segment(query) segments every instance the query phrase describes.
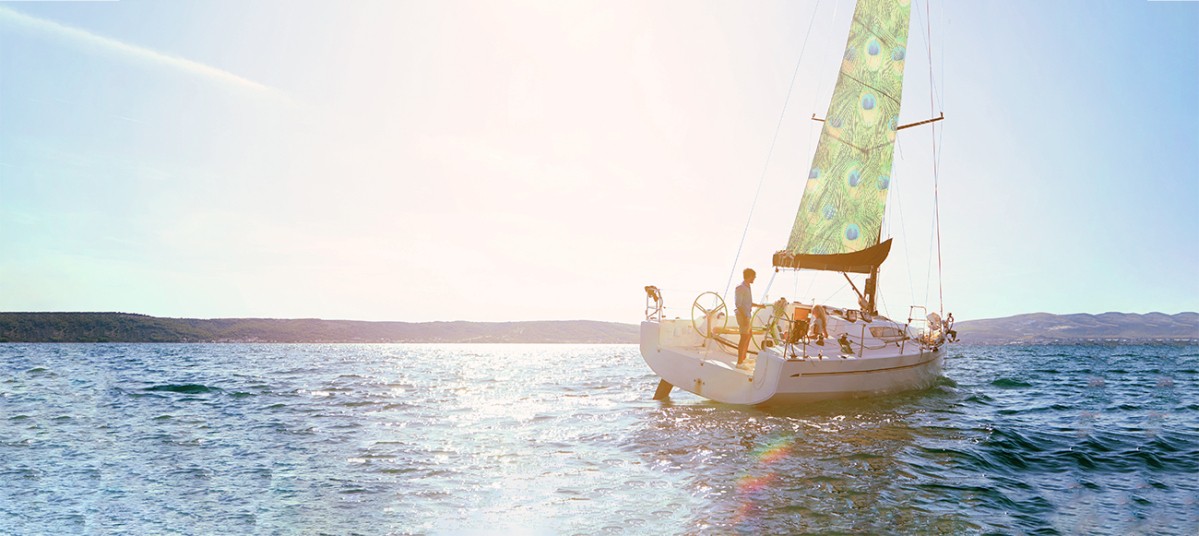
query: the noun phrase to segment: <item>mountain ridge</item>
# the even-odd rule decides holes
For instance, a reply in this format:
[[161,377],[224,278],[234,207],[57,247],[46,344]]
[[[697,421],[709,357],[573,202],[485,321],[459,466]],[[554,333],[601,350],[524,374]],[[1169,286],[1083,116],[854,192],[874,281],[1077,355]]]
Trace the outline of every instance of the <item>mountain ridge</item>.
[[0,342],[261,342],[284,343],[622,343],[636,342],[638,327],[631,324],[582,320],[570,321],[485,322],[445,321],[419,323],[308,319],[231,318],[205,319],[155,317],[131,313],[0,313]]
[[[557,321],[480,322],[458,321],[410,322],[304,319],[232,318],[204,319],[156,317],[132,313],[51,312],[47,313],[9,312],[0,314],[0,342],[192,342],[349,343],[638,343],[639,326],[635,324],[582,320]],[[1199,312],[1169,314],[1154,312],[1145,314],[1109,312],[1098,314],[1078,313],[1072,314],[1030,313],[1000,318],[959,321],[954,325],[960,340],[973,344],[1041,344],[1083,342],[1199,341]]]
[[982,344],[1029,344],[1063,342],[1108,341],[1161,341],[1182,340],[1199,341],[1199,313],[1185,312],[1172,315],[1158,312],[1144,313],[1129,313],[1109,312],[1098,314],[1081,313],[1067,314],[1056,314],[1039,312],[1016,315],[1001,318],[961,321],[956,323],[955,328],[961,339],[967,342]]

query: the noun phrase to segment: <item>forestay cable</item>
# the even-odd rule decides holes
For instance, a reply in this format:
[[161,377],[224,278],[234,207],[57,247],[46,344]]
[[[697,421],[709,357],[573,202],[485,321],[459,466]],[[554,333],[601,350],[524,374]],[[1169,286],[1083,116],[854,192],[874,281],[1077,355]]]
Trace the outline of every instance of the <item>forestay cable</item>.
[[733,280],[751,221],[762,187],[785,115],[787,107],[793,91],[798,73],[814,21],[816,12],[819,8],[820,2],[818,0],[811,16],[808,28],[805,34],[801,48],[780,116],[776,126],[761,175],[756,189],[742,237],[737,250],[723,296],[727,296]]

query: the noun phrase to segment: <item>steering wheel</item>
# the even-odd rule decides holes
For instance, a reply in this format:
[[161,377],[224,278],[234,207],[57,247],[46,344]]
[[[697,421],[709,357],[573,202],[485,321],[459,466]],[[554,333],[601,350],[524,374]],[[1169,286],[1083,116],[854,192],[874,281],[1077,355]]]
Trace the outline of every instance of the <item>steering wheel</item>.
[[711,291],[700,294],[694,301],[691,311],[692,326],[697,332],[706,339],[712,336],[712,330],[726,328],[728,321],[726,303],[720,295]]

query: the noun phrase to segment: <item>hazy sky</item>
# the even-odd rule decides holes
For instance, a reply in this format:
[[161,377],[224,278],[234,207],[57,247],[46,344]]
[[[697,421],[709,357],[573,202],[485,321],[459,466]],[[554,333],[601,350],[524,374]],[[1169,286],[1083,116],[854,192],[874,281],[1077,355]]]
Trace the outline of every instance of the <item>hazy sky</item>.
[[[684,1],[516,2],[125,1],[0,3],[0,311],[120,311],[179,317],[307,317],[400,321],[590,319],[634,322],[642,318],[645,284],[663,287],[670,315],[685,315],[698,291],[725,290],[734,266],[757,268],[759,297],[770,279],[771,254],[786,244],[818,133],[842,52],[853,3]],[[897,241],[881,278],[884,312],[903,318],[910,303],[939,306],[932,222],[932,139],[938,148],[944,306],[960,320],[1028,313],[1199,311],[1199,2],[979,1],[914,4],[902,122],[918,121],[945,112],[945,122],[901,132],[885,233]],[[842,278],[780,273],[769,295],[854,304]]]

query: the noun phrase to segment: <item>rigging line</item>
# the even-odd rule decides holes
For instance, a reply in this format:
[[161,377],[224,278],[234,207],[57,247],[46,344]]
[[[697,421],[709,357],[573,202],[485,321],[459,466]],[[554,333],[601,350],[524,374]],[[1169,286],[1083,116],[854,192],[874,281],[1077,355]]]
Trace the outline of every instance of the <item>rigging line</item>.
[[847,73],[841,73],[840,76],[853,81],[864,87],[868,88],[886,97],[897,104],[900,104],[900,100],[896,98],[892,95],[886,92],[881,88],[872,85]]
[[799,277],[798,276],[798,269],[792,278],[793,280],[793,284],[792,301],[798,301],[800,300],[798,292]]
[[[936,124],[932,124],[932,129],[930,133],[932,145],[933,157],[934,187],[934,223],[936,231],[937,265],[938,270],[939,312],[944,316],[943,293],[943,282],[940,227],[939,210],[939,156],[937,152]],[[932,62],[931,45],[931,20],[929,16],[928,1],[925,2],[927,23],[928,42],[929,73],[930,87],[934,89],[930,96],[930,112],[932,112],[935,105],[934,99],[935,91]]]
[[818,302],[822,304],[824,303],[828,303],[831,299],[839,294],[843,291],[848,287],[848,283],[842,283],[840,287],[821,302]]
[[856,150],[860,152],[864,155],[868,157],[870,149],[866,149],[853,144],[843,139],[838,136],[832,134],[828,134],[830,138],[837,140],[851,148]]
[[[940,72],[939,73],[942,85],[946,83],[945,70],[945,51],[948,47],[944,41],[949,32],[945,32],[938,37],[941,39],[941,46],[939,49],[940,56],[939,61]],[[945,107],[944,87],[941,92],[937,93],[938,99],[938,103],[943,111]],[[940,16],[939,21],[945,22],[944,3],[940,3],[939,8]]]
[[759,299],[761,304],[766,304],[768,300],[770,290],[779,272],[776,270],[771,270],[771,276],[764,289]]
[[915,8],[916,19],[928,36],[926,39],[926,46],[929,56],[929,62],[930,86],[931,96],[935,97],[937,102],[941,104],[943,109],[943,100],[937,91],[933,81],[933,68],[931,50],[931,18],[928,12],[929,6],[929,1],[924,2],[926,8],[925,13],[925,19],[919,17],[919,10]]
[[[899,190],[903,187],[903,183],[897,175],[891,187],[895,206],[895,216],[898,221],[898,227],[901,234],[900,238],[904,249],[904,255],[907,266],[907,273],[909,281],[909,297],[914,300],[916,297],[914,289],[914,281],[912,276],[913,268],[912,258],[910,254],[909,241],[906,236],[906,220],[902,208],[902,196]],[[901,160],[903,143],[901,139],[897,136],[896,141],[896,145],[900,150]]]
[[819,7],[819,0],[813,11],[801,48],[780,116],[777,123],[754,197],[750,209],[747,220],[732,266],[723,296],[727,296],[733,280],[752,218],[769,166],[790,98],[792,94],[809,37],[816,18],[816,11]]
[[935,246],[935,222],[929,227],[928,251],[926,267],[925,292],[923,303],[928,305],[928,297],[931,290],[931,276],[933,264],[933,253]]
[[[818,77],[817,89],[812,95],[812,101],[809,108],[815,110],[823,94],[823,90],[825,79],[824,77]],[[817,57],[824,57],[828,46],[825,40],[821,40],[819,45],[820,49],[817,53]],[[833,2],[833,12],[832,16],[829,20],[836,20],[839,12],[840,2]],[[811,127],[806,130],[807,134],[805,142],[805,147],[811,147]],[[823,133],[823,124],[820,128],[820,133]]]

